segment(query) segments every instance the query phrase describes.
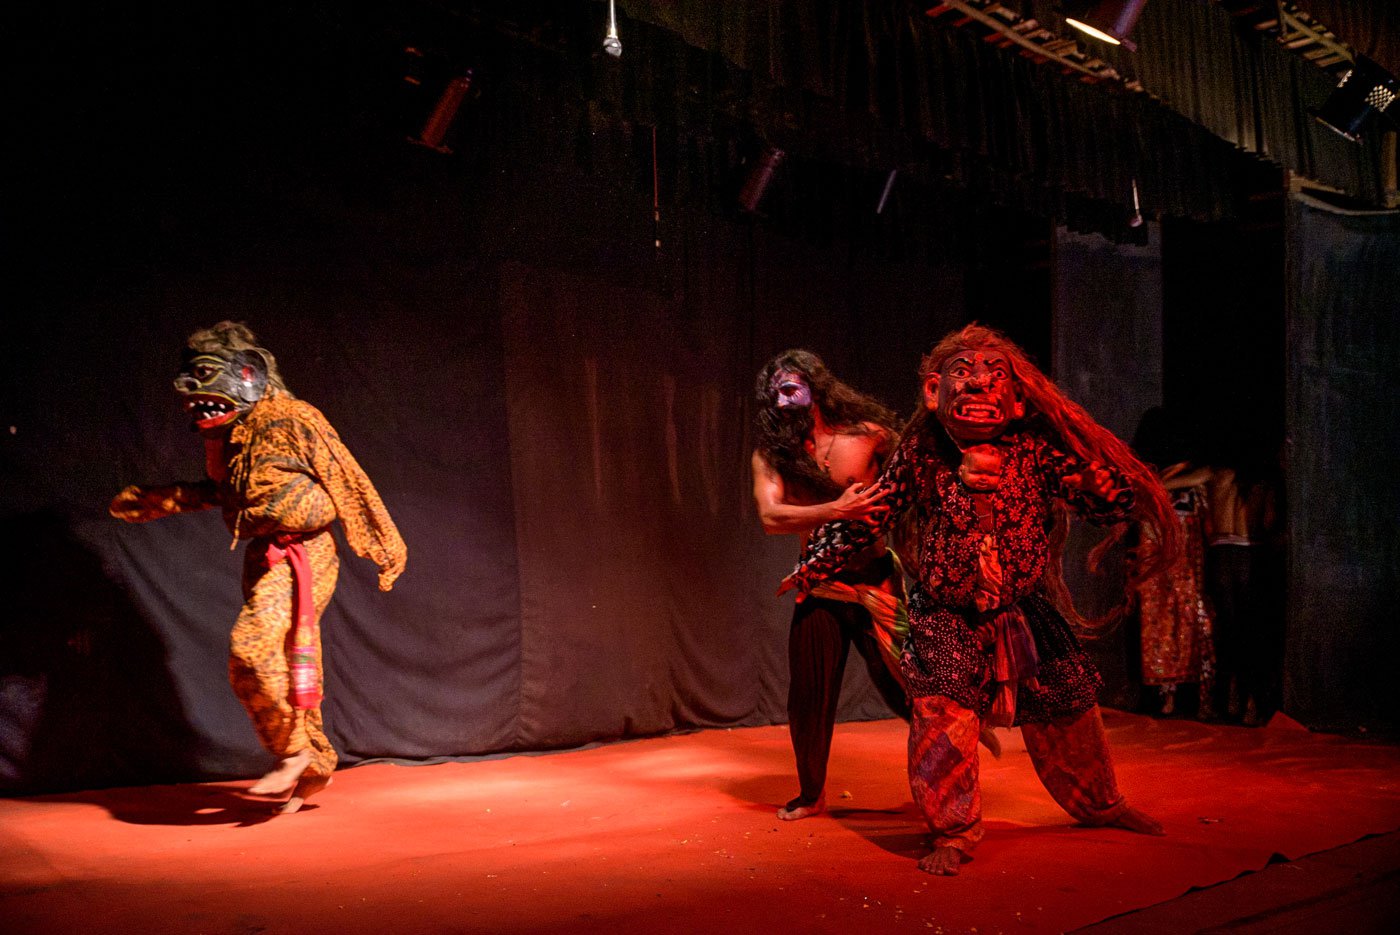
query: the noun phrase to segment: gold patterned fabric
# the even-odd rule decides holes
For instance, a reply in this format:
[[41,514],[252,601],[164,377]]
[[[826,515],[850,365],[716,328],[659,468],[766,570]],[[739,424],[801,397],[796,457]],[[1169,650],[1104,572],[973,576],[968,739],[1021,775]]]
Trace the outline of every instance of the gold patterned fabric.
[[1205,529],[1208,514],[1204,489],[1202,485],[1175,491],[1174,501],[1183,544],[1181,557],[1175,564],[1137,585],[1136,594],[1141,624],[1142,680],[1145,685],[1175,685],[1183,683],[1209,683],[1214,674],[1213,617],[1204,595]]
[[[243,580],[245,602],[231,634],[229,671],[232,687],[247,711],[265,749],[282,758],[309,748],[313,756],[304,776],[326,776],[334,769],[338,758],[324,732],[319,701],[323,675],[319,621],[332,596],[338,576],[339,560],[329,526],[338,519],[351,549],[379,566],[379,587],[387,592],[406,565],[406,547],[374,486],[322,414],[312,406],[272,387],[225,439],[206,439],[206,466],[211,479],[203,482],[126,488],[111,503],[112,516],[135,523],[219,505],[236,544],[247,540]],[[298,587],[310,592],[297,619]],[[286,560],[291,549],[300,551],[296,563]]]
[[348,544],[356,554],[371,560],[380,568],[379,588],[387,591],[406,565],[406,547],[372,483],[322,414],[311,405],[271,389],[243,422],[232,430],[228,443],[228,477],[220,487],[226,523],[237,538],[244,539],[287,533],[315,532],[339,518]]
[[[293,568],[287,561],[269,562],[266,557],[270,539],[252,543],[245,554],[243,581],[245,602],[230,636],[229,675],[233,690],[247,712],[264,748],[281,758],[309,748],[313,754],[306,775],[330,775],[339,759],[324,731],[320,704],[298,709],[293,697],[289,654],[293,629]],[[315,619],[318,623],[335,589],[339,566],[334,540],[328,529],[301,541],[309,559]],[[319,626],[311,626],[309,639],[318,684],[323,678]]]

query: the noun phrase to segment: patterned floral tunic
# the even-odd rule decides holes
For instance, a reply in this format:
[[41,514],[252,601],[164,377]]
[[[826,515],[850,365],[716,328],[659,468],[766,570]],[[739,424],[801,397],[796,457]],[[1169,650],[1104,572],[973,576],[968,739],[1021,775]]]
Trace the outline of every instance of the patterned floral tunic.
[[1204,484],[1175,491],[1173,495],[1174,511],[1182,534],[1183,553],[1174,565],[1141,582],[1136,588],[1141,628],[1142,676],[1144,684],[1157,686],[1184,683],[1211,683],[1214,674],[1213,617],[1204,595],[1204,578],[1207,516],[1206,489]]
[[[797,573],[798,586],[807,589],[827,578],[886,531],[906,510],[914,513],[916,581],[910,596],[910,635],[901,663],[912,696],[944,695],[983,715],[992,702],[992,649],[976,630],[999,611],[1014,610],[1024,617],[1039,658],[1038,678],[1021,687],[1015,722],[1041,722],[1087,710],[1096,704],[1100,678],[1065,621],[1045,594],[1044,577],[1052,555],[1050,536],[1058,500],[1097,525],[1126,519],[1133,505],[1132,489],[1114,472],[1113,492],[1104,498],[1080,488],[1073,479],[1088,467],[1087,463],[1058,449],[1043,432],[1028,430],[1005,434],[994,442],[1004,458],[998,489],[981,495],[964,486],[957,473],[963,456],[939,426],[908,434],[887,466],[879,482],[890,488],[888,513],[874,526],[858,521],[829,523],[813,533]],[[997,570],[989,596],[988,564]]]

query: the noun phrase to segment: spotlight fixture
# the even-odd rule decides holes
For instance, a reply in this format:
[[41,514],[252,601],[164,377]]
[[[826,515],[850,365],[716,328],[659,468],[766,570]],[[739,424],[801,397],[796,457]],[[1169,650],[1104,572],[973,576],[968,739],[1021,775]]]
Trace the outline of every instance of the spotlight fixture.
[[739,204],[744,211],[751,214],[755,213],[768,188],[777,169],[785,156],[785,151],[768,145],[760,156],[747,177],[739,195]]
[[444,154],[449,154],[453,151],[442,143],[462,103],[471,88],[473,73],[469,68],[464,74],[453,79],[447,84],[417,137],[409,137],[411,142]]
[[618,33],[615,6],[615,0],[609,0],[609,22],[607,32],[603,44],[604,51],[615,58],[621,58],[622,48]]
[[1088,0],[1088,2],[1066,3],[1066,23],[1088,35],[1114,45],[1121,45],[1130,51],[1136,51],[1136,45],[1128,39],[1148,0]]
[[1389,116],[1388,110],[1400,93],[1400,81],[1377,63],[1363,56],[1357,56],[1351,69],[1347,71],[1321,107],[1314,111],[1315,118],[1325,126],[1352,142],[1360,142],[1363,132],[1376,115]]

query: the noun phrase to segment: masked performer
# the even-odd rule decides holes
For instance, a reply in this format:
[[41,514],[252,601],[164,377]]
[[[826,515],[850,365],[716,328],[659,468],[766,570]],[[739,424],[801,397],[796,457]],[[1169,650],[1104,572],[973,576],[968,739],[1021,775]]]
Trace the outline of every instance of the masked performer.
[[[896,438],[894,414],[835,378],[815,354],[793,349],[771,360],[757,376],[756,450],[752,459],[755,499],[764,530],[770,534],[796,534],[806,538],[814,528],[834,519],[871,519],[882,513],[884,492],[873,483]],[[908,700],[894,673],[897,643],[906,629],[902,577],[892,553],[876,538],[849,560],[844,571],[795,608],[790,629],[788,716],[801,793],[778,812],[779,819],[796,820],[820,813],[824,807],[823,791],[844,666],[851,643],[855,643],[879,692],[892,709],[908,719]]]
[[338,518],[351,549],[379,566],[379,588],[388,591],[406,564],[406,548],[374,487],[321,413],[286,390],[273,357],[243,324],[224,322],[191,335],[175,387],[205,446],[207,480],[196,483],[126,487],[111,503],[112,516],[132,523],[219,506],[235,541],[248,541],[243,570],[244,605],[231,634],[230,679],[263,744],[281,762],[249,790],[258,794],[293,793],[280,810],[289,814],[328,784],[338,758],[323,730],[320,706],[323,682],[319,621],[336,585],[339,563],[329,525]]
[[919,553],[909,604],[910,628],[901,663],[913,702],[909,755],[910,788],[934,835],[932,851],[919,862],[925,872],[952,876],[983,835],[976,744],[981,725],[1020,725],[1038,776],[1057,802],[1079,822],[1160,834],[1158,823],[1127,805],[1117,787],[1096,698],[1101,681],[1065,619],[1073,615],[1058,563],[1067,507],[1099,524],[1134,518],[1155,530],[1156,556],[1143,562],[1149,574],[1176,555],[1176,528],[1170,504],[1151,470],[1056,388],[1013,343],[991,329],[973,324],[943,339],[921,363],[924,408],[911,422],[879,482],[890,489],[884,514],[860,521],[831,523],[813,532],[804,561],[784,583],[809,592],[865,552],[900,513],[913,512]]

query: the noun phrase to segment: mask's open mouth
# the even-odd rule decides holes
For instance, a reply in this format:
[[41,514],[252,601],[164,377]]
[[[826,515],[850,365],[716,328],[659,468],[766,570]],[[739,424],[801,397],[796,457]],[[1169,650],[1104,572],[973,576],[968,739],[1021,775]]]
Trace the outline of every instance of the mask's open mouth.
[[1000,406],[995,403],[982,400],[965,399],[957,401],[953,408],[953,416],[961,421],[987,423],[996,423],[1002,421],[1004,417]]
[[240,411],[236,405],[226,398],[214,396],[196,395],[187,398],[184,404],[185,409],[195,427],[202,430],[218,427],[234,420],[238,416]]

